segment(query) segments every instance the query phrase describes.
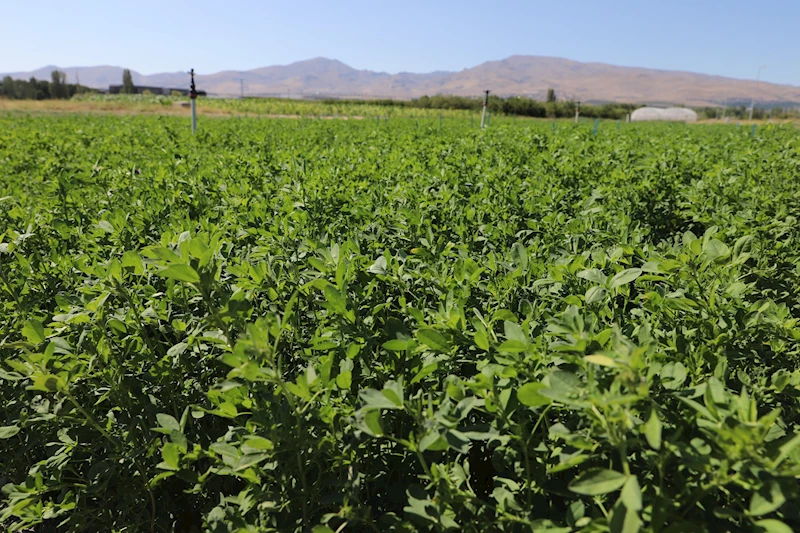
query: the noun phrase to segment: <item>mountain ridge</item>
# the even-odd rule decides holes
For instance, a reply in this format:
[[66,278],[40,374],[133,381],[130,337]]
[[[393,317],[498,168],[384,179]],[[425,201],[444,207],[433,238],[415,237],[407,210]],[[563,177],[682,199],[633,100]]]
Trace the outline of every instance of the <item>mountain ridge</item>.
[[[550,56],[513,55],[503,59],[487,61],[459,71],[437,71],[426,73],[399,72],[393,73],[354,68],[339,60],[320,56],[283,65],[274,65],[245,70],[228,70],[196,76],[197,87],[213,95],[239,96],[244,88],[245,95],[258,96],[394,98],[399,99],[417,98],[424,95],[447,94],[479,97],[486,88],[501,96],[525,96],[543,100],[548,89],[553,88],[559,98],[593,102],[667,103],[698,106],[749,102],[753,95],[763,104],[800,105],[800,87],[733,78],[718,75],[640,67],[619,66],[600,62],[584,62]],[[51,70],[58,69],[67,73],[68,80],[73,83],[79,78],[82,85],[102,89],[121,83],[123,67],[109,65],[61,68],[49,65],[32,71],[1,74],[19,78],[49,79]],[[131,70],[136,85],[175,88],[189,86],[189,73],[175,72],[144,74]]]

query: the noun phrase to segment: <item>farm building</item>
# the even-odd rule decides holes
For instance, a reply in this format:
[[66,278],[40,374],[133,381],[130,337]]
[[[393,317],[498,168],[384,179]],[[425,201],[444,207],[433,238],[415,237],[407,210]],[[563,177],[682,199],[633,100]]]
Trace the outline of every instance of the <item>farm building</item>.
[[[136,94],[141,94],[147,91],[155,95],[170,95],[174,92],[178,92],[185,96],[189,96],[189,89],[177,88],[169,88],[149,86],[144,86],[136,85],[135,90]],[[109,94],[121,94],[123,85],[110,85],[108,91]],[[206,91],[197,91],[198,96],[206,96]]]
[[634,110],[631,116],[631,121],[664,121],[687,122],[696,122],[698,117],[696,113],[690,109],[673,107],[667,108],[644,107]]

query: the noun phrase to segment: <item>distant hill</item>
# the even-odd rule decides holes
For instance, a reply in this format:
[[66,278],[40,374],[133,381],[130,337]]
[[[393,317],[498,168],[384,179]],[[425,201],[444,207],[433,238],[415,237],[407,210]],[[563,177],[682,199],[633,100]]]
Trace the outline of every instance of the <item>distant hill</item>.
[[[616,66],[602,63],[586,63],[559,58],[535,56],[512,56],[503,60],[487,62],[458,72],[404,73],[393,74],[355,69],[337,60],[316,58],[285,65],[264,67],[246,71],[227,71],[197,76],[197,87],[213,95],[239,95],[243,83],[246,95],[309,97],[320,96],[410,99],[424,95],[443,94],[479,96],[486,88],[501,96],[518,95],[544,99],[548,88],[553,88],[560,99],[570,98],[587,102],[629,102],[654,104],[717,105],[725,101],[732,103],[748,103],[757,89],[755,80],[742,80],[696,73]],[[121,83],[123,68],[114,66],[61,68],[73,84],[78,78],[83,85],[99,88]],[[762,82],[758,88],[758,100],[763,103],[786,105],[800,105],[800,87]],[[179,72],[145,75],[132,71],[134,84],[177,88],[189,86],[188,74]],[[9,73],[14,78],[50,79],[50,71],[59,67],[49,66],[30,72]]]

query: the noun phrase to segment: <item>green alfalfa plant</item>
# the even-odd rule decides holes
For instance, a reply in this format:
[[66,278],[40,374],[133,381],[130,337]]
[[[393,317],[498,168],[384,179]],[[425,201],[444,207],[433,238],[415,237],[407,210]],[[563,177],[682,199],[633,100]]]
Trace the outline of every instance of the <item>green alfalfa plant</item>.
[[[393,529],[429,527],[474,530],[564,529],[605,530],[724,527],[781,531],[797,524],[791,478],[798,462],[795,444],[798,339],[794,225],[796,144],[790,132],[776,127],[754,141],[723,126],[674,131],[663,125],[638,125],[617,134],[504,122],[480,135],[453,119],[441,135],[397,118],[384,125],[322,121],[217,121],[192,141],[177,118],[64,116],[21,119],[0,130],[0,157],[6,163],[8,195],[0,199],[1,315],[0,400],[6,416],[0,432],[6,491],[24,518],[6,518],[3,527],[58,520],[66,530],[113,529],[118,523],[147,531],[153,523],[148,495],[157,497],[156,528]],[[54,344],[46,372],[64,378],[75,401],[124,448],[121,454],[61,392],[26,391],[48,342]],[[366,400],[392,383],[402,383],[403,409],[367,408]],[[372,436],[362,429],[368,414],[378,410],[383,436]],[[249,342],[279,324],[280,334],[258,349]],[[66,210],[53,186],[56,175],[65,176]],[[293,313],[282,319],[294,294]]]

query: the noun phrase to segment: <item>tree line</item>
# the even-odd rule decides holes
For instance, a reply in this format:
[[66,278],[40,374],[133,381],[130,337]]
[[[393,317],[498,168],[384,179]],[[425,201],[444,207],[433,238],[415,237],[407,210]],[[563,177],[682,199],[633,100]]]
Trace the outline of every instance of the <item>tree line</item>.
[[[579,108],[581,117],[621,120],[644,104],[621,103],[587,104],[569,100],[558,100],[554,89],[548,89],[546,102],[518,96],[504,98],[490,94],[488,105],[489,112],[496,114],[516,115],[543,118],[570,118],[575,116],[576,108]],[[336,103],[373,104],[414,108],[481,111],[483,98],[448,95],[433,95],[410,100],[381,99],[377,100],[324,100],[328,103]],[[753,118],[759,120],[769,118],[796,118],[800,116],[800,109],[789,104],[785,106],[757,107],[753,110]],[[741,105],[731,105],[724,108],[724,116],[731,119],[746,119],[749,115],[749,106]],[[701,119],[723,119],[723,107],[697,107],[693,108]]]
[[[610,103],[598,105],[585,104],[570,100],[558,100],[554,90],[549,88],[546,101],[540,101],[525,97],[517,96],[504,98],[494,95],[489,95],[488,112],[495,114],[502,114],[544,118],[560,118],[573,117],[579,105],[580,115],[585,117],[611,119],[623,119],[640,105],[621,103]],[[387,99],[363,101],[359,100],[328,100],[327,103],[365,103],[412,108],[464,110],[480,111],[483,105],[482,98],[448,95],[433,95],[410,100],[401,100]]]
[[[749,105],[740,104],[726,107],[723,114],[723,109],[718,107],[704,107],[695,109],[700,119],[720,119],[725,118],[738,120],[749,118]],[[763,107],[754,107],[752,117],[757,120],[768,119],[787,119],[800,117],[800,111],[797,107],[785,106],[771,106],[767,108]]]
[[66,73],[55,69],[51,74],[51,80],[37,80],[34,76],[27,80],[16,80],[8,76],[4,77],[0,86],[0,95],[4,96],[9,99],[26,99],[35,100],[58,99],[67,99],[77,94],[99,92],[94,89],[76,84],[67,83]]

